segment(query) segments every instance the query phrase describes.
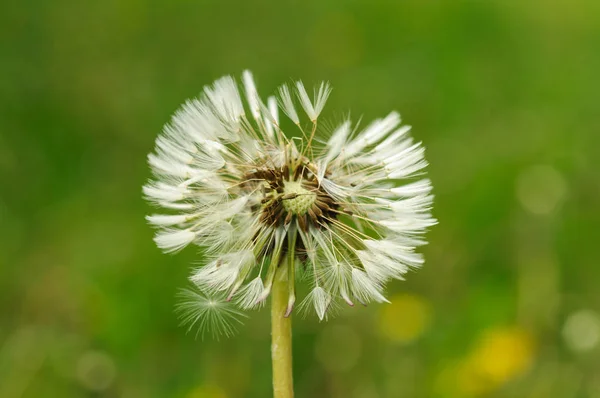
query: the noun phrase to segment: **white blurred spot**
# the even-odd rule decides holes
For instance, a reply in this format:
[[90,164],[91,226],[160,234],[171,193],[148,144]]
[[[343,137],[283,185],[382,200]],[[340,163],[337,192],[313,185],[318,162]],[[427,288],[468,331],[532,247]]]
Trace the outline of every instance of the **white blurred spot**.
[[518,177],[516,191],[517,197],[523,207],[532,213],[540,215],[551,214],[564,198],[567,188],[565,179],[559,172],[549,165],[538,165],[530,168],[521,173]]
[[581,352],[590,350],[594,348],[600,340],[600,317],[596,312],[589,310],[580,310],[570,315],[565,322],[562,333],[566,343],[572,350]]
[[361,343],[359,335],[350,327],[342,325],[328,325],[319,335],[316,345],[316,357],[326,370],[333,372],[339,372],[346,371],[354,367],[358,361],[361,353]]
[[94,391],[103,391],[110,387],[114,381],[116,374],[116,367],[112,358],[104,352],[98,351],[87,351],[79,358],[77,365],[77,377],[79,381],[86,389]]

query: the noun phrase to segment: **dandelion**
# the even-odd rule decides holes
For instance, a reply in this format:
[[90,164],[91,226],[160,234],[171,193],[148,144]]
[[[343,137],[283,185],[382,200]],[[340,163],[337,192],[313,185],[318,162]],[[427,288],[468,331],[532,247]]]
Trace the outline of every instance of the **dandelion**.
[[[311,306],[321,321],[336,303],[386,302],[384,287],[390,279],[401,279],[410,269],[420,267],[424,260],[415,248],[424,244],[423,233],[437,221],[430,214],[433,199],[431,182],[424,176],[424,147],[409,136],[410,127],[400,125],[400,116],[394,112],[361,128],[344,119],[329,135],[320,127],[319,117],[332,90],[327,83],[320,84],[311,97],[302,82],[297,82],[292,90],[286,84],[278,89],[278,98],[270,97],[263,103],[251,73],[245,70],[242,77],[243,97],[233,77],[224,77],[204,89],[199,98],[185,102],[157,140],[155,152],[148,158],[155,177],[144,188],[145,198],[168,213],[146,217],[158,230],[155,241],[164,252],[176,252],[191,244],[204,247],[204,263],[189,278],[205,295],[221,294],[244,310],[257,307],[272,296],[274,383],[276,396],[291,397],[290,317],[296,302],[296,279],[309,280],[311,289],[302,306]],[[280,120],[279,109],[290,119]],[[291,137],[290,126],[299,137]]]

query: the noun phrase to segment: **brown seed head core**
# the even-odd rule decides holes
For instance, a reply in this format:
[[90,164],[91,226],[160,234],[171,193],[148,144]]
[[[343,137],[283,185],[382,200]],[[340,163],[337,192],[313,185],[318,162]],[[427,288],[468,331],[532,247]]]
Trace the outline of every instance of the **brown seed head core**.
[[315,173],[316,167],[307,161],[300,161],[296,167],[284,166],[280,168],[261,168],[246,175],[244,180],[262,183],[263,191],[263,197],[260,208],[261,214],[261,221],[268,226],[287,225],[295,218],[298,220],[298,224],[303,231],[307,231],[310,224],[318,229],[335,219],[337,215],[338,206],[330,195],[324,191],[318,182]]

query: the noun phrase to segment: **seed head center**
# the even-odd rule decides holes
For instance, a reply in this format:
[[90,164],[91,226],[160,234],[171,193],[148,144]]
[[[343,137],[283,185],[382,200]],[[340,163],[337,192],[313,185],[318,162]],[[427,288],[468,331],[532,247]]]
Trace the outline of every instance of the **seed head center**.
[[315,202],[317,198],[317,193],[304,188],[301,181],[285,181],[284,183],[282,204],[284,208],[288,213],[292,213],[298,215],[305,215]]

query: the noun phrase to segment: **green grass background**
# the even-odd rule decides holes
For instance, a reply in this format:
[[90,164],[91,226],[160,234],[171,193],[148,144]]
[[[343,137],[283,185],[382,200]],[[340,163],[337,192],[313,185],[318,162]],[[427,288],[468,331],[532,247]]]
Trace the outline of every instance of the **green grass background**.
[[141,187],[150,175],[145,158],[162,126],[181,103],[219,76],[253,70],[263,97],[289,79],[301,79],[310,86],[326,79],[335,87],[322,118],[336,120],[346,112],[366,121],[398,109],[416,138],[425,142],[436,198],[434,213],[441,223],[429,232],[425,268],[387,286],[393,304],[346,309],[324,324],[313,317],[294,319],[295,378],[297,397],[499,397],[600,397],[599,315],[600,135],[600,3],[596,1],[501,0],[443,1],[144,1],[140,0],[56,1],[27,0],[0,4],[0,397],[56,397],[193,398],[266,397],[270,395],[269,311],[254,312],[236,337],[218,342],[197,340],[180,327],[173,311],[177,290],[186,286],[189,270],[201,257],[193,247],[175,256],[162,255],[152,242],[153,232],[143,217],[153,211],[141,198]]

